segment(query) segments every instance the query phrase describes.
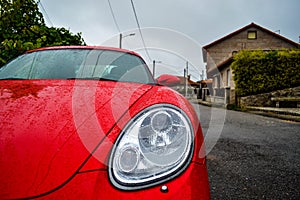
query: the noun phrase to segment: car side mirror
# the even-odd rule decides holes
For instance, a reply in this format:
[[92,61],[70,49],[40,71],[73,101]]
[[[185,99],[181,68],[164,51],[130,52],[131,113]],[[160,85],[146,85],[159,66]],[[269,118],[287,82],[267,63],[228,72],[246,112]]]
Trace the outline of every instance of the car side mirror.
[[174,86],[180,84],[180,78],[177,77],[177,76],[166,74],[162,74],[164,75],[159,76],[156,80],[159,85],[170,86],[168,87]]

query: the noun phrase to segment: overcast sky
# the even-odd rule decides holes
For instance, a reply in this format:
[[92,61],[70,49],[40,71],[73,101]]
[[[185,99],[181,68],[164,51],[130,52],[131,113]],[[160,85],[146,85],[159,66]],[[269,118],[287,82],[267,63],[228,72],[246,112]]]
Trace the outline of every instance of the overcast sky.
[[[139,32],[130,0],[110,0],[117,24],[115,23],[107,0],[41,0],[43,6],[39,9],[44,15],[47,25],[58,27],[65,27],[74,33],[81,32],[84,39],[88,45],[94,45],[119,46],[119,28],[124,37],[132,32],[136,35],[123,38],[122,47],[137,51],[143,56],[147,63],[152,63],[152,60],[162,61],[157,64],[157,74],[165,73],[160,68],[172,69],[175,74],[179,75],[183,75],[183,67],[189,62],[189,71],[192,75],[192,79],[199,79],[202,71],[205,67],[202,60],[202,56],[201,47],[210,43],[228,34],[253,22],[270,30],[275,31],[285,37],[299,43],[300,29],[300,0],[294,0],[180,0],[133,0],[140,26],[142,29],[143,42]],[[144,43],[149,49],[145,52]],[[176,65],[182,67],[173,67]],[[150,68],[153,66],[149,64]]]

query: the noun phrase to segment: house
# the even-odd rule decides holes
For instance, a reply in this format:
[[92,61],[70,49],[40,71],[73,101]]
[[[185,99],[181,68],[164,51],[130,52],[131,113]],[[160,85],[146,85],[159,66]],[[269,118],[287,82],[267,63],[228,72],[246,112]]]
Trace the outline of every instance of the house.
[[210,95],[210,93],[209,91],[213,90],[212,89],[212,81],[213,83],[212,79],[205,79],[207,80],[202,80],[196,83],[199,83],[199,88],[196,89],[200,89],[197,92],[197,99],[200,99],[204,101],[206,100],[206,97]]
[[254,23],[248,25],[217,40],[207,45],[202,48],[203,54],[203,60],[206,64],[207,78],[213,80],[211,95],[210,101],[228,104],[235,104],[235,87],[234,82],[232,78],[233,74],[230,66],[233,61],[233,57],[238,51],[246,49],[247,50],[269,50],[297,48],[299,47],[299,44],[288,39],[276,33],[258,25]]
[[182,94],[188,98],[196,98],[196,89],[199,88],[200,83],[192,81],[190,78],[190,74],[188,77],[180,76],[176,76],[180,79],[180,83],[178,85],[171,87],[175,90]]

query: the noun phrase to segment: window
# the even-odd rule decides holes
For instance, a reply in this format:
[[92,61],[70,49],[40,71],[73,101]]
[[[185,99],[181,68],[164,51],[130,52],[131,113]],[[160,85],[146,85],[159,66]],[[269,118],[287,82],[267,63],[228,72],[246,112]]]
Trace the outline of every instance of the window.
[[0,79],[71,79],[102,80],[107,79],[113,81],[142,83],[146,84],[149,83],[153,85],[154,81],[145,63],[140,57],[130,54],[111,50],[89,49],[62,48],[60,49],[53,49],[36,51],[34,52],[25,54],[17,58],[0,69]]
[[30,73],[32,68],[32,64],[35,56],[32,54],[27,54],[20,56],[5,65],[10,67],[4,67],[0,68],[0,79],[10,78],[11,79],[27,79]]
[[250,39],[257,39],[257,31],[248,31],[247,38]]
[[218,87],[217,86],[217,80],[218,82],[217,77],[218,76],[214,76],[213,85],[214,88]]
[[214,75],[214,83],[213,81],[214,88],[220,88],[220,75],[216,75],[215,77]]
[[221,73],[220,86],[224,86],[224,80],[225,82],[224,77],[224,73],[222,71]]
[[227,79],[226,83],[227,81],[226,86],[230,87],[231,77],[230,71],[228,68],[227,73]]

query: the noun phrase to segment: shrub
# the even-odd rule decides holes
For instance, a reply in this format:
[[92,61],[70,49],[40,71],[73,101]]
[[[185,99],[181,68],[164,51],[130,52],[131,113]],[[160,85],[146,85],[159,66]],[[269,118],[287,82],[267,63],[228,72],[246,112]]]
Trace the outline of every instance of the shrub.
[[244,50],[235,55],[233,63],[231,65],[234,75],[235,86],[236,94],[239,96],[244,96],[262,93],[269,92],[276,90],[288,88],[298,86],[300,85],[300,49],[293,49],[291,50],[275,50],[265,51],[261,50],[249,51]]

